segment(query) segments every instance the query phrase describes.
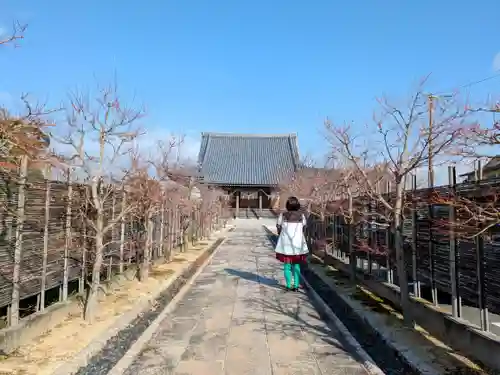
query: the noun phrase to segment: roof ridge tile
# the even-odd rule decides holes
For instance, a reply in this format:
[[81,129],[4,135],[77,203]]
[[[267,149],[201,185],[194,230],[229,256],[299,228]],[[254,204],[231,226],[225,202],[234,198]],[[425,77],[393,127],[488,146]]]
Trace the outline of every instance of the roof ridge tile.
[[202,137],[227,137],[254,138],[296,138],[298,133],[272,133],[268,134],[264,133],[235,133],[213,132],[201,132]]

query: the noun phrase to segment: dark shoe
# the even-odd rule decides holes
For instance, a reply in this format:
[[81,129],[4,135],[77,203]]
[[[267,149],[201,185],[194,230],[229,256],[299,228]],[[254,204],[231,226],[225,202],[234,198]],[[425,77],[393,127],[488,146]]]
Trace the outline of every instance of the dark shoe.
[[292,290],[292,291],[297,292],[299,291],[299,288],[298,287],[294,287]]

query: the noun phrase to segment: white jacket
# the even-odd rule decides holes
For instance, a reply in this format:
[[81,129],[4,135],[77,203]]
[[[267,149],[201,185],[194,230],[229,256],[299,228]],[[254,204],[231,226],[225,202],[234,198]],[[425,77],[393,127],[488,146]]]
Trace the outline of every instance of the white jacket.
[[275,250],[278,253],[286,255],[301,255],[306,254],[309,252],[304,234],[304,228],[306,225],[306,219],[304,215],[302,215],[302,222],[288,222],[284,219],[283,214],[280,214],[278,218],[277,225],[281,226],[281,232],[279,236]]

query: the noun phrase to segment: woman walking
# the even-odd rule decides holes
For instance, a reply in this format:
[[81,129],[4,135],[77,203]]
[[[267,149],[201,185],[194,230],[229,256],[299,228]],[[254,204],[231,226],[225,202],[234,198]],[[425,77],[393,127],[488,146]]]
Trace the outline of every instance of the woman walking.
[[[300,211],[301,206],[299,200],[295,197],[290,197],[286,203],[286,212],[281,214],[278,219],[277,226],[277,230],[279,236],[275,250],[277,259],[281,261],[284,265],[284,273],[286,288],[288,290],[298,291],[300,283],[300,272],[301,264],[306,263],[307,259],[308,249],[304,234],[304,229],[306,225],[306,218]],[[292,273],[293,275],[293,288],[292,285]]]

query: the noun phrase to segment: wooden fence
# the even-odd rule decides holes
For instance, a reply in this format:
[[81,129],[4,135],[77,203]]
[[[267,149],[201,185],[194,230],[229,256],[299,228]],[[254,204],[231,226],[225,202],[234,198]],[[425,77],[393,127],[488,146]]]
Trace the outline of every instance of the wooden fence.
[[[29,178],[25,184],[20,184],[17,177],[3,172],[0,176],[0,320],[0,327],[15,324],[9,317],[18,316],[22,317],[43,309],[51,303],[66,300],[71,293],[83,293],[93,264],[92,237],[90,229],[80,214],[85,192],[90,187],[84,184]],[[145,233],[144,223],[128,214],[107,233],[102,279],[109,279],[114,275],[123,272],[139,259],[144,249]],[[170,203],[154,216],[154,232],[152,250],[153,259],[164,257],[169,260],[175,249],[182,244],[181,211],[177,205]],[[217,226],[221,225],[228,217],[229,213],[221,203],[217,212],[203,212],[199,206],[191,210],[191,241],[205,237]],[[122,208],[122,203],[126,196],[122,191],[116,191],[105,203],[106,223],[115,218]],[[23,199],[19,200],[21,188]],[[18,286],[19,293],[13,291]]]
[[[467,305],[478,310],[482,330],[489,330],[488,311],[500,315],[500,243],[494,241],[499,229],[495,226],[478,236],[465,236],[457,230],[460,219],[456,217],[456,204],[432,204],[428,198],[430,194],[445,196],[453,196],[457,199],[467,196],[472,202],[479,197],[493,198],[500,195],[500,179],[473,183],[465,183],[454,186],[417,190],[408,193],[407,200],[413,202],[406,211],[403,226],[406,271],[411,285],[410,289],[415,296],[428,299],[436,305],[441,304],[449,306],[452,314],[457,317],[463,317],[462,306]],[[345,217],[333,214],[324,216],[322,220],[318,215],[311,214],[309,218],[309,239],[313,248],[320,249],[347,263],[352,263],[355,269],[366,274],[370,277],[398,285],[398,275],[395,265],[394,238],[394,230],[391,223],[385,222],[376,215],[366,217],[354,224],[347,222]],[[365,212],[374,212],[381,208],[372,202],[358,198],[354,204],[367,206]],[[386,194],[385,198],[391,201],[391,194]],[[480,232],[478,227],[475,232]]]

